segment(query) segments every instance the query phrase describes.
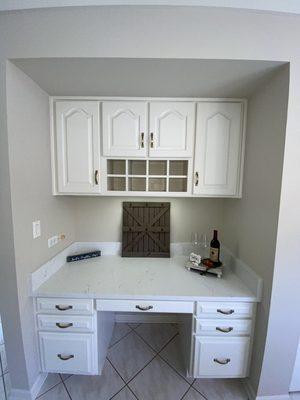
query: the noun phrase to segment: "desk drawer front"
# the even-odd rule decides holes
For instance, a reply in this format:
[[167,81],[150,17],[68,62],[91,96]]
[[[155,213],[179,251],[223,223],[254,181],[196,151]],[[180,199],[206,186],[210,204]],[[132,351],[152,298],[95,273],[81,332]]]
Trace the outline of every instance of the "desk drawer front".
[[165,313],[193,313],[194,304],[193,302],[167,301],[161,301],[127,300],[96,300],[96,309],[99,311],[109,311],[124,312]]
[[93,314],[93,299],[74,299],[52,298],[37,298],[37,312],[39,313],[58,314],[56,315],[72,314],[76,315],[81,314]]
[[197,317],[206,318],[226,318],[230,319],[241,318],[251,318],[253,313],[253,303],[235,303],[203,302],[197,302],[196,313]]
[[53,315],[48,315],[40,314],[37,315],[38,329],[41,330],[55,331],[64,333],[69,332],[92,332],[94,328],[94,316],[79,316]]
[[203,337],[195,337],[194,378],[201,377],[245,377],[247,373],[247,368],[249,353],[249,345],[250,341],[249,337],[233,337],[229,338]]
[[93,354],[92,350],[93,338],[92,334],[69,333],[65,334],[40,332],[39,337],[42,368],[43,372],[52,372],[78,374],[91,374],[93,371]]
[[244,335],[250,335],[251,329],[252,321],[248,319],[244,320],[235,319],[198,319],[194,318],[194,333],[198,335],[211,335],[223,337],[229,336]]

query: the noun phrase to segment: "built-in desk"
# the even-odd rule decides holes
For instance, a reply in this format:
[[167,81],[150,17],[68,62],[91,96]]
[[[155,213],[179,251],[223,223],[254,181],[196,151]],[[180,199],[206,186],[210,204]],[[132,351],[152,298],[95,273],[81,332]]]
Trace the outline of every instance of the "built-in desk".
[[175,313],[179,315],[186,363],[186,374],[195,377],[245,377],[248,373],[253,336],[256,303],[258,299],[237,276],[227,269],[222,279],[207,277],[188,271],[183,267],[187,257],[179,256],[167,259],[122,258],[118,256],[104,256],[97,259],[82,261],[65,265],[34,292],[37,330],[42,371],[78,374],[100,374],[104,363],[114,324],[116,312],[157,313]]

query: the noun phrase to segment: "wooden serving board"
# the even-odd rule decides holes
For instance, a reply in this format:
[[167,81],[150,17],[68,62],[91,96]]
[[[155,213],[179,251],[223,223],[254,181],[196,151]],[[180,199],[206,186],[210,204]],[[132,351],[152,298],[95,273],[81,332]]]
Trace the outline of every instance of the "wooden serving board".
[[122,257],[170,257],[170,203],[152,202],[123,202],[123,218],[122,241]]

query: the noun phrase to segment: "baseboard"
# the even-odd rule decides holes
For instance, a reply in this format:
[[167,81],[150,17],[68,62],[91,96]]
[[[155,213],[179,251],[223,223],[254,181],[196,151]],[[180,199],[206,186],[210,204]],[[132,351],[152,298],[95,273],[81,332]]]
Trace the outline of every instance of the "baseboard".
[[289,394],[285,395],[281,395],[265,396],[258,396],[257,395],[256,400],[291,400],[291,398]]
[[38,394],[48,375],[47,373],[40,373],[32,386],[30,390],[11,389],[10,395],[9,396],[9,400],[35,400]]
[[178,318],[176,314],[155,314],[129,313],[116,313],[115,316],[115,320],[116,322],[127,323],[176,323],[178,322]]
[[36,399],[37,396],[46,379],[47,379],[48,373],[40,373],[37,378],[36,380],[32,386],[30,390],[31,398],[32,400]]
[[299,391],[297,392],[291,392],[290,395],[290,399],[293,400],[300,400],[300,393]]

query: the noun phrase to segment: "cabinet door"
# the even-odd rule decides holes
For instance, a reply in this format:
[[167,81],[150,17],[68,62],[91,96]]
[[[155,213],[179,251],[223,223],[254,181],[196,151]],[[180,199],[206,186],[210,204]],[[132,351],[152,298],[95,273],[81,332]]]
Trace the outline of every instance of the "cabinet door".
[[106,156],[119,156],[123,157],[130,156],[146,156],[147,143],[146,142],[146,127],[147,103],[135,101],[107,101],[102,103],[103,129],[103,154]]
[[100,166],[100,142],[99,119],[99,104],[95,101],[57,101],[55,105],[56,138],[57,160],[57,184],[59,193],[95,193],[100,192],[99,172]]
[[150,157],[191,157],[193,152],[195,118],[195,104],[190,102],[152,102],[150,105],[150,116],[149,121],[150,125],[149,150]]
[[194,165],[194,194],[213,196],[240,196],[240,176],[242,169],[243,128],[243,102],[202,102],[197,104],[197,118],[196,139]]

